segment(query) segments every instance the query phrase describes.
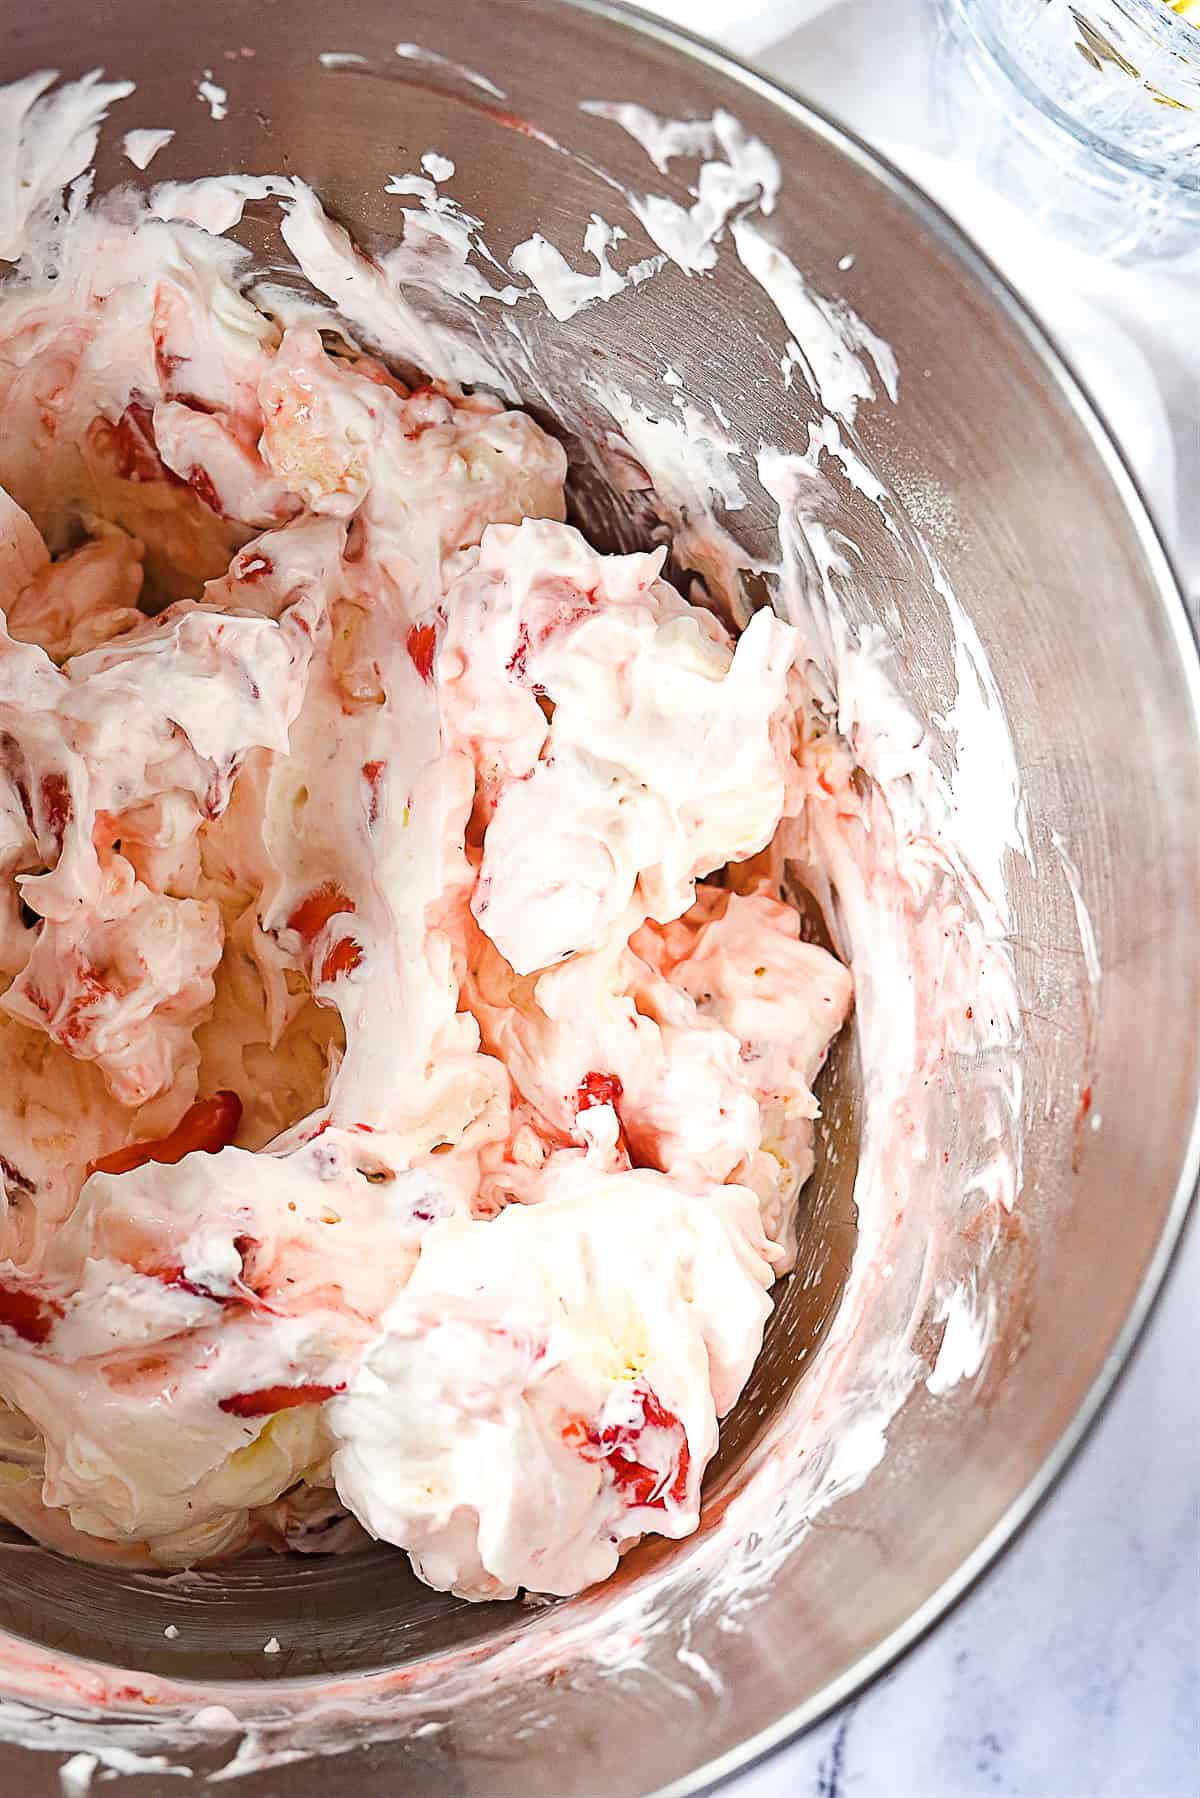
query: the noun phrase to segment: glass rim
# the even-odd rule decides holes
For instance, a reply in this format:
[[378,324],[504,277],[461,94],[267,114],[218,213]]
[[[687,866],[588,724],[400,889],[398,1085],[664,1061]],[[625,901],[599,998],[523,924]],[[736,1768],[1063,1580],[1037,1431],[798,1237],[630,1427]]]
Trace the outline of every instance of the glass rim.
[[[1178,12],[1165,0],[1067,0],[1067,9],[1078,22],[1081,17],[1086,20],[1089,7],[1118,11],[1129,21],[1145,28],[1148,36],[1158,41],[1186,64],[1194,64],[1200,72],[1200,15],[1194,22]],[[962,0],[963,8],[972,12],[989,10],[988,0]]]
[[[1200,15],[1194,23],[1176,10],[1165,0],[1099,0],[1100,5],[1113,6],[1131,20],[1145,25],[1150,36],[1159,40],[1186,63],[1194,63],[1200,73]],[[1077,18],[1087,5],[1096,4],[1096,0],[1071,0],[1070,10]]]
[[[1026,103],[1082,147],[1139,178],[1200,198],[1200,23],[1193,24],[1160,0],[1067,0],[1066,9],[1076,23],[1088,22],[1087,7],[1115,10],[1139,28],[1144,24],[1157,45],[1178,58],[1188,72],[1197,76],[1197,102],[1193,112],[1197,126],[1195,148],[1182,153],[1189,158],[1188,164],[1136,152],[1116,137],[1103,135],[1086,120],[1062,106],[1046,86],[1038,82],[996,29],[992,0],[946,0],[947,13],[956,17],[1000,73]],[[1140,70],[1128,78],[1141,82]]]

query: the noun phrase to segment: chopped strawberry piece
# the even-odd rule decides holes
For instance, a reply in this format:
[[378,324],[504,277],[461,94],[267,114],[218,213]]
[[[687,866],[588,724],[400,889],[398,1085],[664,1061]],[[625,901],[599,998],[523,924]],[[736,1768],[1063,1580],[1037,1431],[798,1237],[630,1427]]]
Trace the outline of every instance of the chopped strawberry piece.
[[690,1453],[685,1430],[678,1416],[666,1408],[651,1389],[645,1388],[643,1400],[643,1413],[646,1426],[679,1431],[682,1440],[675,1483],[672,1489],[672,1496],[681,1500],[685,1489],[690,1465]]
[[411,627],[406,640],[406,648],[416,670],[422,680],[426,682],[431,681],[437,642],[436,627],[432,624]]
[[242,1261],[242,1271],[231,1284],[217,1287],[186,1275],[183,1265],[177,1262],[152,1268],[139,1266],[137,1270],[161,1281],[164,1285],[175,1288],[223,1307],[257,1305],[259,1295],[247,1285],[245,1278],[245,1266],[247,1259],[258,1246],[257,1240],[249,1235],[239,1235],[233,1239],[233,1245]]
[[134,482],[149,482],[163,477],[164,469],[157,451],[150,408],[140,403],[135,402],[130,404],[112,430],[112,439],[119,475]]
[[239,1292],[220,1292],[204,1283],[187,1278],[182,1272],[167,1271],[161,1276],[164,1284],[177,1288],[193,1296],[210,1301],[223,1307],[246,1304],[246,1295]]
[[598,599],[597,587],[584,592],[565,581],[560,583],[561,594],[538,626],[535,645],[528,623],[521,621],[518,626],[516,644],[507,664],[507,671],[518,684],[531,687],[535,694],[544,694],[544,689],[529,679],[528,658],[534,648],[544,645],[555,633],[581,622],[592,614]]
[[115,425],[99,418],[93,428],[96,440],[109,454],[119,476],[137,484],[166,478],[166,472],[158,454],[153,428],[151,409],[142,402],[132,401]]
[[388,764],[382,760],[372,760],[363,765],[362,774],[368,789],[367,812],[368,825],[373,826],[378,820],[380,805],[380,786]]
[[272,559],[256,551],[245,555],[234,570],[237,576],[243,583],[253,583],[266,577],[274,571],[274,565]]
[[345,1390],[345,1382],[329,1385],[311,1383],[292,1386],[279,1385],[232,1395],[219,1401],[219,1409],[228,1414],[243,1418],[264,1416],[305,1404],[318,1404]]
[[66,776],[56,770],[43,777],[40,790],[42,810],[47,828],[57,848],[61,850],[66,825],[72,816],[72,799]]
[[665,1497],[662,1490],[662,1477],[653,1469],[628,1457],[623,1453],[615,1450],[609,1462],[612,1483],[624,1494],[629,1507],[665,1508]]
[[[591,1071],[580,1082],[575,1099],[576,1115],[597,1106],[610,1105],[615,1111],[623,1093],[622,1081],[613,1074]],[[633,1165],[634,1158],[623,1119],[618,1112],[617,1150],[625,1165]]]
[[322,884],[300,902],[287,920],[287,927],[298,932],[306,944],[311,944],[333,916],[343,912],[354,913],[355,905],[334,882],[329,881]]
[[616,1075],[593,1071],[585,1075],[577,1090],[576,1109],[582,1111],[592,1107],[607,1104],[614,1107],[623,1094],[623,1084]]
[[239,1098],[233,1091],[221,1090],[210,1098],[197,1101],[188,1110],[172,1132],[159,1140],[134,1143],[89,1163],[88,1174],[98,1171],[115,1175],[130,1171],[151,1162],[172,1166],[192,1152],[215,1153],[232,1142],[240,1122],[243,1107]]
[[[111,990],[92,966],[85,961],[79,960],[74,989],[63,1015],[52,1020],[47,1026],[50,1036],[72,1050],[84,1040],[95,1021],[91,1015],[110,995]],[[47,1005],[38,1008],[49,1010]]]
[[62,1306],[27,1285],[5,1281],[0,1283],[0,1325],[9,1329],[26,1341],[37,1344],[46,1342],[62,1312]]
[[[611,1483],[621,1492],[630,1507],[665,1508],[668,1498],[678,1504],[685,1502],[690,1468],[690,1454],[686,1433],[679,1418],[666,1408],[649,1387],[639,1387],[633,1395],[640,1403],[643,1418],[638,1425],[585,1425],[585,1442],[579,1444],[579,1419],[571,1419],[562,1432],[563,1440],[573,1446],[578,1445],[583,1459],[605,1462]],[[677,1433],[679,1440],[673,1469],[660,1470],[636,1458],[646,1428]]]
[[321,968],[321,981],[326,982],[333,981],[357,967],[362,960],[362,951],[360,946],[353,938],[344,937],[327,953]]
[[202,467],[194,466],[187,476],[188,484],[206,506],[219,516],[224,516],[219,496],[210,476]]
[[165,392],[172,393],[172,378],[177,369],[184,364],[186,359],[178,355],[166,351],[163,346],[163,333],[157,326],[153,333],[156,367]]

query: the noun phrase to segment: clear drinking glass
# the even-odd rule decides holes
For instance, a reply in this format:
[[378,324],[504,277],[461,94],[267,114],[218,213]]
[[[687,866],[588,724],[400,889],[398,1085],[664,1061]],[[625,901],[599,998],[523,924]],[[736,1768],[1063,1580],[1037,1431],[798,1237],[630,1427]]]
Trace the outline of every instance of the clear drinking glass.
[[1057,237],[1118,260],[1200,259],[1200,0],[1178,0],[1180,10],[1157,0],[942,0],[944,78],[938,84],[956,152],[987,184],[1010,199]]

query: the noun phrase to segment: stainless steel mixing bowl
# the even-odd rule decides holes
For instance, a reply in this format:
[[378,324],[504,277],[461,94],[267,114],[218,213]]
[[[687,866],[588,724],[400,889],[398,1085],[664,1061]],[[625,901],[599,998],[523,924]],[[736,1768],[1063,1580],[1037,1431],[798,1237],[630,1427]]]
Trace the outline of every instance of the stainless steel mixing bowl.
[[[937,526],[939,556],[990,657],[1014,731],[1033,834],[1033,867],[1014,869],[1015,940],[1027,1038],[1025,1183],[1006,1252],[992,1266],[1006,1326],[983,1375],[936,1400],[919,1386],[894,1423],[885,1464],[796,1544],[763,1601],[730,1630],[719,1614],[691,1614],[657,1636],[635,1669],[593,1654],[568,1668],[522,1673],[503,1645],[545,1619],[516,1605],[471,1607],[421,1588],[399,1554],[380,1549],[348,1560],[246,1563],[170,1599],[155,1581],[73,1564],[39,1551],[0,1552],[0,1627],[60,1654],[132,1669],[130,1711],[139,1715],[136,1672],[254,1686],[260,1716],[287,1682],[477,1656],[470,1703],[431,1691],[396,1739],[360,1744],[347,1725],[337,1758],[306,1759],[248,1782],[259,1793],[408,1792],[546,1798],[690,1791],[780,1742],[874,1674],[946,1609],[1026,1517],[1087,1428],[1146,1314],[1180,1228],[1196,1171],[1200,1020],[1197,974],[1200,790],[1196,659],[1171,571],[1127,472],[1070,373],[1012,295],[947,220],[880,162],[813,112],[706,48],[610,7],[565,8],[545,0],[342,0],[208,0],[200,9],[129,0],[41,0],[0,23],[0,78],[47,66],[75,76],[100,63],[139,86],[97,159],[100,188],[131,177],[115,146],[127,125],[175,125],[152,177],[280,170],[303,175],[368,248],[387,242],[396,216],[383,184],[432,145],[454,154],[457,196],[506,250],[537,227],[552,241],[577,244],[588,213],[615,205],[599,167],[635,188],[647,184],[641,150],[578,104],[593,97],[635,100],[673,118],[727,109],[772,146],[788,177],[771,228],[804,272],[850,301],[899,356],[901,402],[861,417],[863,444],[894,487]],[[724,266],[707,282],[670,270],[629,300],[541,326],[542,391],[526,395],[538,415],[580,420],[581,372],[599,363],[637,398],[653,401],[662,354],[702,373],[745,441],[795,442],[806,402],[780,391],[774,321],[760,289]],[[851,1153],[824,1157],[803,1213],[800,1264],[781,1297],[753,1386],[728,1429],[708,1518],[804,1375],[837,1300],[854,1238]],[[933,710],[947,687],[949,651],[912,594],[906,674],[917,709]],[[635,1553],[615,1587],[571,1603],[595,1638],[611,1608],[696,1545]],[[1095,1013],[1069,887],[1051,833],[1069,845],[1097,935],[1103,980]],[[853,1047],[847,1042],[826,1077],[826,1125],[851,1149],[855,1130]],[[9,1745],[0,1755],[6,1791],[57,1792],[57,1759]],[[396,58],[401,38],[487,73],[503,101],[438,64]],[[754,487],[736,527],[752,550],[768,546],[771,510]],[[194,90],[206,67],[229,88],[229,118],[215,123]],[[1076,1131],[1083,1079],[1090,1079],[1102,1129]],[[329,70],[317,61],[323,50],[360,52],[369,66]],[[154,1773],[116,1778],[113,1792],[165,1789]],[[180,1758],[213,1769],[231,1752],[217,1745]],[[860,538],[871,525],[850,496],[846,524]],[[244,239],[265,253],[266,236],[250,217]],[[272,1634],[286,1646],[275,1660],[260,1651]],[[848,272],[838,259],[868,245]]]

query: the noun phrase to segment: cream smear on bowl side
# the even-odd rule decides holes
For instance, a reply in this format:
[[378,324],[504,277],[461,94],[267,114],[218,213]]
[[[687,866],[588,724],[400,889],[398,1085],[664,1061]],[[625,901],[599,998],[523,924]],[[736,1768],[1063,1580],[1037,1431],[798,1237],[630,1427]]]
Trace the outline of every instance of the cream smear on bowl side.
[[[732,253],[767,293],[781,320],[780,383],[803,382],[826,414],[803,451],[739,444],[734,425],[668,373],[659,415],[599,380],[594,393],[613,421],[607,453],[647,478],[649,501],[710,591],[736,598],[746,558],[712,508],[736,514],[754,477],[779,509],[779,555],[758,569],[802,640],[805,804],[779,854],[814,892],[855,979],[865,1124],[856,1187],[860,1241],[841,1307],[809,1373],[713,1526],[677,1568],[607,1600],[592,1595],[546,1615],[486,1657],[470,1651],[404,1672],[330,1683],[299,1698],[139,1678],[153,1723],[114,1670],[61,1659],[16,1639],[5,1644],[5,1733],[28,1744],[106,1755],[94,1716],[75,1723],[45,1708],[110,1710],[123,1752],[158,1752],[244,1731],[229,1774],[347,1745],[347,1705],[356,1718],[353,1740],[386,1739],[428,1724],[427,1693],[446,1698],[565,1661],[637,1668],[669,1613],[664,1592],[686,1590],[695,1616],[722,1609],[730,1627],[768,1592],[772,1573],[824,1506],[865,1478],[884,1453],[887,1423],[919,1379],[938,1392],[982,1366],[994,1324],[986,1261],[1020,1181],[1019,1021],[1007,931],[1006,857],[1029,854],[1012,744],[982,648],[933,560],[855,442],[857,408],[897,397],[895,358],[846,306],[816,293],[753,218],[771,214],[781,177],[774,156],[729,115],[675,122],[611,101],[586,107],[639,141],[660,172],[680,157],[697,162],[690,205],[610,183],[668,262],[699,273]],[[152,212],[218,234],[232,228],[248,198],[279,199],[282,236],[304,275],[369,347],[508,396],[532,378],[522,320],[540,303],[561,319],[657,276],[647,261],[620,275],[610,260],[623,228],[594,217],[579,248],[530,238],[503,269],[487,249],[483,224],[440,192],[441,167],[396,176],[391,191],[421,203],[405,207],[405,243],[378,265],[364,260],[302,182],[268,175],[171,184],[151,194]],[[855,604],[856,546],[827,533],[819,502],[832,465],[867,498],[939,592],[956,648],[957,696],[939,728],[921,726],[900,697],[889,639]],[[131,89],[91,77],[48,94],[49,76],[0,91],[0,250],[19,251],[57,192],[88,169],[105,111]],[[919,1242],[897,1230],[895,1191],[921,1192],[929,1215]],[[195,267],[216,289],[234,266],[235,248],[206,240]],[[947,1324],[933,1369],[913,1339],[931,1316]],[[452,301],[465,322],[426,315],[418,301],[423,286]],[[264,305],[335,322],[306,302],[261,290]],[[67,202],[66,230],[85,229],[86,177]],[[682,1645],[680,1677],[702,1690],[711,1673]],[[487,309],[487,329],[465,323],[469,309]],[[414,231],[436,254],[413,256]],[[428,61],[431,54],[400,45],[399,56]],[[580,255],[592,257],[598,273],[576,270]]]

